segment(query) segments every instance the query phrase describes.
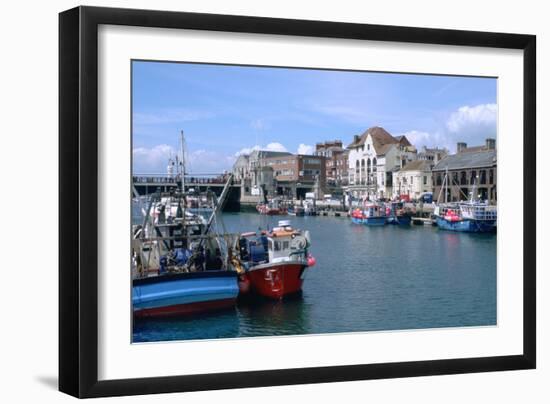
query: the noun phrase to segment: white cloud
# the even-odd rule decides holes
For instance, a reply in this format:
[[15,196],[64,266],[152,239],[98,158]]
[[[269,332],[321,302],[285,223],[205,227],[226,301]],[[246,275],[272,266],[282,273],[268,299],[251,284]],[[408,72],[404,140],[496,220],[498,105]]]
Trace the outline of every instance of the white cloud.
[[255,146],[247,148],[243,148],[239,151],[234,154],[235,157],[237,157],[241,155],[247,155],[251,153],[256,150],[260,150],[260,146],[259,145],[255,145]]
[[431,148],[434,147],[445,147],[449,150],[452,145],[454,140],[450,137],[444,134],[439,132],[433,133],[422,131],[414,130],[406,132],[397,134],[396,136],[405,136],[409,141],[413,145],[419,150],[424,146]]
[[288,150],[280,143],[276,142],[271,142],[273,143],[270,143],[264,148],[262,150],[272,151],[285,152]]
[[465,142],[470,146],[475,146],[484,144],[486,138],[495,138],[497,134],[497,127],[496,123],[498,110],[496,104],[482,104],[474,106],[463,106],[451,113],[447,119],[443,128],[433,132],[429,132],[418,130],[413,130],[398,134],[406,136],[409,141],[419,149],[423,146],[432,147],[445,147],[454,152],[456,149],[457,142]]
[[134,125],[156,125],[160,124],[184,122],[195,121],[212,117],[213,115],[209,112],[191,109],[181,108],[168,108],[153,112],[134,112],[133,116],[133,120]]
[[417,147],[421,147],[423,145],[430,145],[434,140],[434,136],[427,132],[421,131],[414,130],[399,134],[399,136],[405,136],[409,141],[409,142]]
[[481,104],[476,106],[462,106],[457,111],[453,112],[447,121],[447,129],[452,133],[459,133],[464,132],[468,133],[474,131],[477,133],[481,131],[486,131],[489,136],[494,136],[496,133],[497,104]]
[[273,151],[286,152],[287,150],[285,146],[280,143],[276,142],[272,142],[264,146],[256,145],[251,147],[243,148],[239,151],[234,154],[235,158],[241,155],[245,155],[249,154],[254,151],[258,150]]
[[313,154],[314,150],[314,147],[310,145],[308,145],[301,143],[298,147],[296,154],[306,155],[310,155]]
[[[133,169],[135,174],[162,174],[167,172],[168,158],[173,158],[178,154],[173,147],[165,144],[161,144],[150,148],[142,147],[133,149]],[[218,152],[200,149],[186,154],[186,171],[190,173],[207,174],[214,174],[221,173],[226,170],[230,170],[235,161],[235,156],[228,156]]]
[[139,173],[162,173],[166,172],[166,168],[168,163],[168,159],[176,155],[175,149],[173,147],[166,144],[162,144],[149,148],[141,147],[133,149],[133,164],[134,172]]
[[218,174],[226,171],[230,171],[235,161],[235,156],[228,156],[218,152],[201,149],[192,152],[187,155],[187,171],[191,174],[195,173],[198,174]]

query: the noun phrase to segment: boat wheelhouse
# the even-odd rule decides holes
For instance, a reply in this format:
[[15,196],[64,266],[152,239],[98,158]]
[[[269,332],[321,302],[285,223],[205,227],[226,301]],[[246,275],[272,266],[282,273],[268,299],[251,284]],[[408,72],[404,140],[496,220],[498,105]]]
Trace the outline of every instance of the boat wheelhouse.
[[370,226],[383,226],[387,223],[387,219],[386,210],[385,206],[381,204],[372,202],[366,202],[362,208],[353,209],[350,215],[352,222],[358,224],[362,224]]

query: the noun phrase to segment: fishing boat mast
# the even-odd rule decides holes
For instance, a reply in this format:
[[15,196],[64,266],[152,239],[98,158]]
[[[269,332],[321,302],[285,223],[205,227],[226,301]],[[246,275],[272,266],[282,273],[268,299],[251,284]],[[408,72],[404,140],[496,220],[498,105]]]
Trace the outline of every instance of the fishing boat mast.
[[181,154],[180,167],[181,185],[181,189],[182,193],[185,193],[185,159],[184,132],[182,129],[180,132],[180,140]]
[[445,175],[445,204],[449,203],[448,202],[448,166],[446,166]]

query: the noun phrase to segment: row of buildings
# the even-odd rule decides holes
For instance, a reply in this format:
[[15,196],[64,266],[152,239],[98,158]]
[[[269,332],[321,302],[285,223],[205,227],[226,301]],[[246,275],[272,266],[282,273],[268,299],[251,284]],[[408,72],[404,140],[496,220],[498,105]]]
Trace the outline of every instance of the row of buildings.
[[424,146],[419,150],[404,136],[393,136],[381,127],[372,127],[360,135],[356,135],[346,147],[340,139],[316,144],[315,152],[311,155],[297,155],[286,152],[263,151],[259,150],[238,157],[233,169],[234,176],[242,185],[241,193],[243,201],[257,202],[263,194],[302,198],[309,192],[314,192],[319,199],[324,194],[348,194],[354,197],[374,199],[404,197],[416,199],[431,191],[436,199],[452,201],[467,199],[475,188],[476,197],[496,203],[496,145],[494,139],[487,139],[484,145],[472,147],[463,142],[457,143],[457,152],[451,155],[446,148],[428,148]]

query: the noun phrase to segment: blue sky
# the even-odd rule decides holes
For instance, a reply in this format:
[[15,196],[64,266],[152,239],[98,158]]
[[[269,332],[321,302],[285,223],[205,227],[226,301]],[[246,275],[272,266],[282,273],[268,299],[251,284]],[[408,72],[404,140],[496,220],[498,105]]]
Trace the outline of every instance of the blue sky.
[[496,137],[497,99],[497,79],[484,78],[316,70],[133,61],[133,149],[134,171],[138,173],[164,173],[168,157],[177,151],[180,129],[185,133],[188,171],[196,173],[215,173],[230,169],[237,155],[257,148],[306,154],[312,151],[315,143],[338,138],[348,145],[355,134],[360,134],[372,126],[381,126],[394,135],[406,135],[415,146],[446,147],[454,152],[457,141],[464,141],[471,145],[482,144],[487,137]]

